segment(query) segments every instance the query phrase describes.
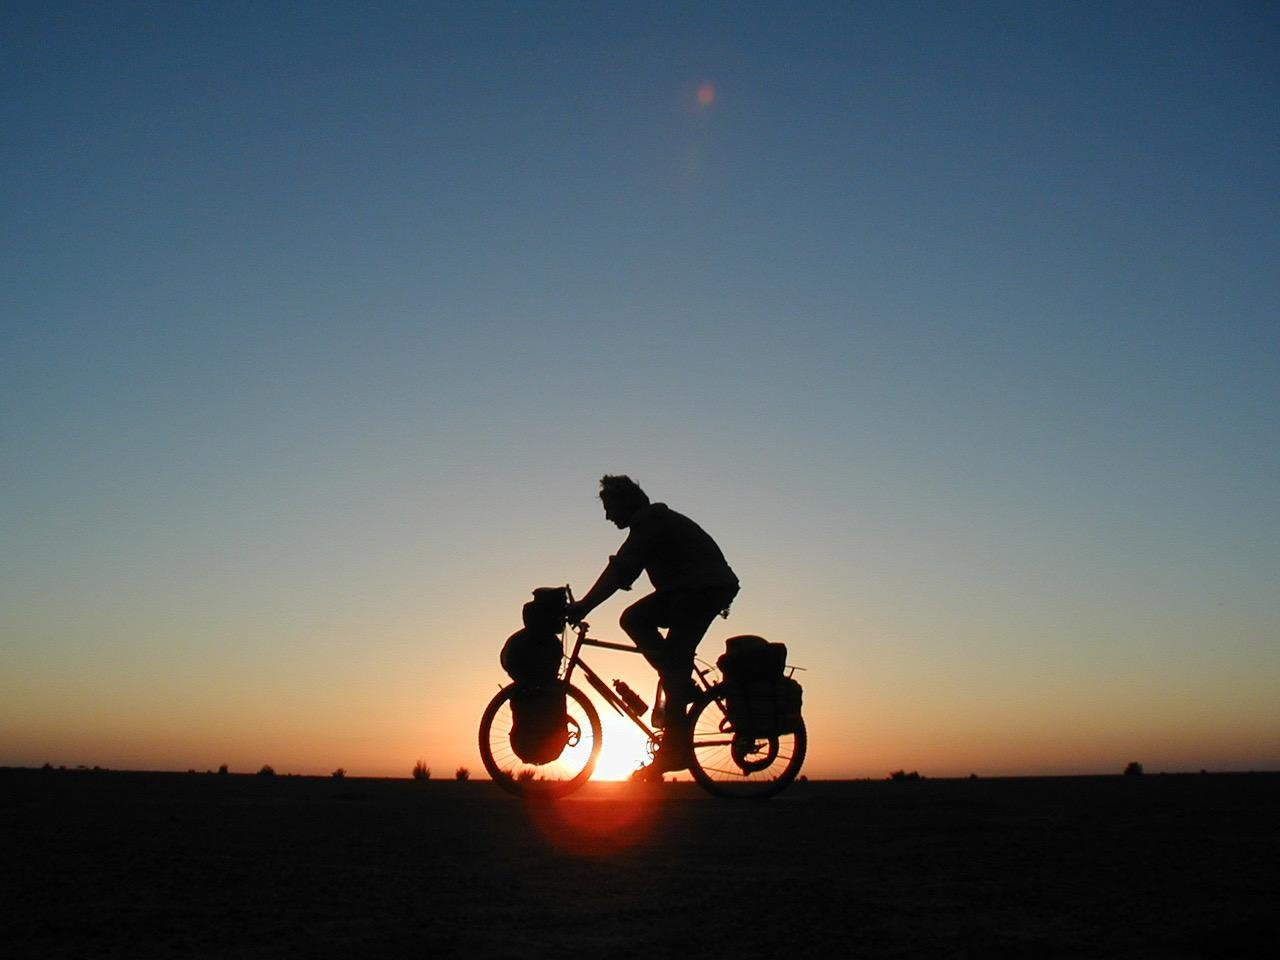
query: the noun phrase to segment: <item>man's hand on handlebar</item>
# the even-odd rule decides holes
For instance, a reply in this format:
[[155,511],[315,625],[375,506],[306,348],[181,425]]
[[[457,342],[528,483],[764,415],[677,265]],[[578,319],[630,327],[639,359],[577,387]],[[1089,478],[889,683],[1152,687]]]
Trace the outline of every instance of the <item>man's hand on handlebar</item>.
[[566,611],[567,621],[574,626],[581,624],[582,620],[590,611],[581,601],[576,601],[569,604]]

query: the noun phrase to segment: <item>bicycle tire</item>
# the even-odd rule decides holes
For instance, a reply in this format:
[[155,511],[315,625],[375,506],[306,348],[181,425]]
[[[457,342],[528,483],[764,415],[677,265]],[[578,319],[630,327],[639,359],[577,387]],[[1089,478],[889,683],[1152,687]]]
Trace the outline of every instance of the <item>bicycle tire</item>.
[[807,750],[807,731],[801,719],[794,730],[777,736],[749,738],[736,734],[726,727],[722,687],[716,686],[707,691],[694,705],[691,715],[690,773],[700,786],[715,796],[737,799],[763,799],[776,795],[795,780],[803,764]]
[[485,768],[493,782],[506,791],[526,799],[553,799],[564,796],[581,787],[592,776],[601,749],[601,723],[595,707],[582,691],[570,684],[562,682],[567,698],[566,705],[571,722],[577,725],[577,734],[554,761],[544,764],[528,764],[515,755],[510,743],[512,719],[510,703],[516,684],[509,684],[498,692],[487,706],[481,718],[478,737],[480,754]]

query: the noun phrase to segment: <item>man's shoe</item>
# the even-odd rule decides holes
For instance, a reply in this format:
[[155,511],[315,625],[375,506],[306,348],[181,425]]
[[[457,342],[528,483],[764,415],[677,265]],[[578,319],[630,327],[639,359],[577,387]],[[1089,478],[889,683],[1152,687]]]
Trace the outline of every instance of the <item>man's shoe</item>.
[[652,766],[656,767],[663,772],[670,772],[688,769],[691,761],[688,748],[682,745],[678,747],[673,744],[665,743],[659,747],[654,756]]
[[629,780],[633,782],[663,782],[663,775],[661,771],[657,770],[654,764],[649,764],[638,768],[630,775]]
[[638,769],[631,776],[631,780],[651,782],[662,782],[662,774],[689,769],[690,757],[687,749],[677,749],[665,746],[660,746],[649,764]]

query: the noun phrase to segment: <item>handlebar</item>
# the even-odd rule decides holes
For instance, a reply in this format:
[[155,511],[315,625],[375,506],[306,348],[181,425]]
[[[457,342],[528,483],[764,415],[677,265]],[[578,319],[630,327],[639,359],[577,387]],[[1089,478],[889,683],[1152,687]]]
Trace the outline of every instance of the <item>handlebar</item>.
[[[585,636],[589,624],[584,621],[574,624],[568,624],[578,633],[580,638]],[[564,588],[566,593],[568,603],[572,604],[576,601],[570,584],[566,584]]]

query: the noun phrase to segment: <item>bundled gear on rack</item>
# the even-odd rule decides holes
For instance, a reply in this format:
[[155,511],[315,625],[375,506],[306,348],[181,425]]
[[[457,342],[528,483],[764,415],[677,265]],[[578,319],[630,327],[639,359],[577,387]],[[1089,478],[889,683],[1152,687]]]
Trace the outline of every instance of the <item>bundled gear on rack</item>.
[[741,635],[726,639],[726,652],[716,662],[723,679],[728,721],[735,733],[753,737],[775,737],[794,732],[801,723],[802,689],[799,683],[786,672],[787,649],[785,644],[770,642],[759,636]]
[[533,600],[525,604],[522,610],[523,628],[510,636],[503,645],[500,655],[501,665],[516,684],[510,699],[513,718],[510,740],[513,751],[523,762],[539,765],[549,763],[558,758],[569,740],[569,719],[567,714],[565,685],[558,679],[563,652],[561,633],[565,627],[568,599],[566,587],[534,589]]

